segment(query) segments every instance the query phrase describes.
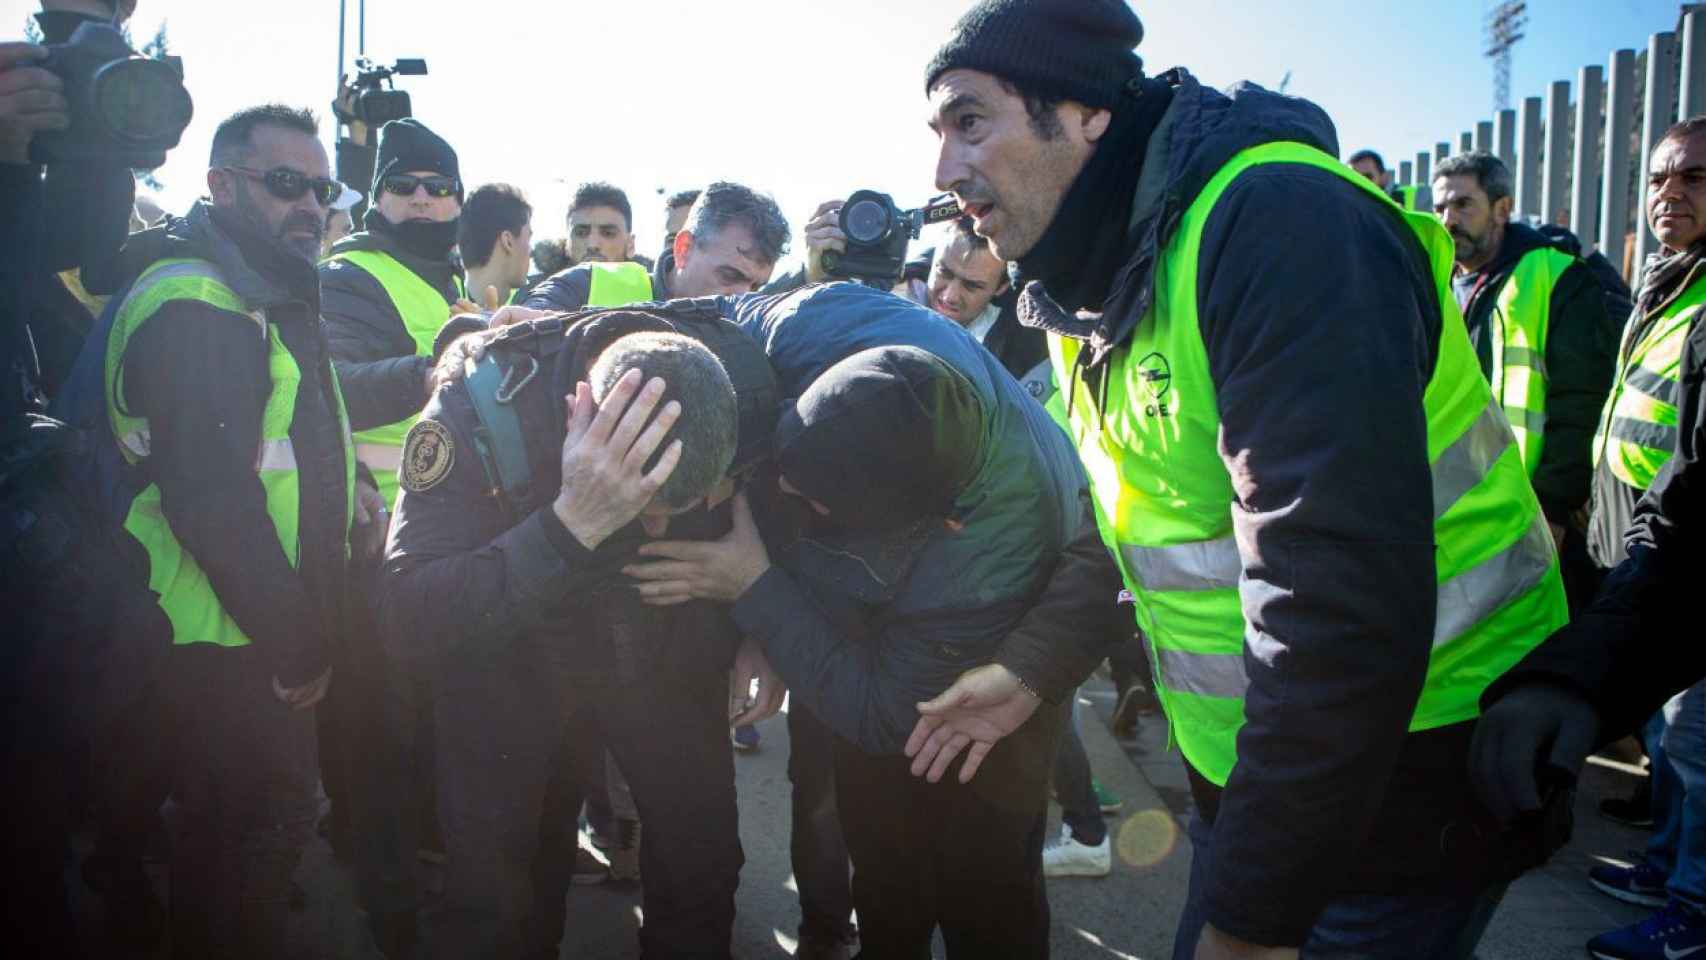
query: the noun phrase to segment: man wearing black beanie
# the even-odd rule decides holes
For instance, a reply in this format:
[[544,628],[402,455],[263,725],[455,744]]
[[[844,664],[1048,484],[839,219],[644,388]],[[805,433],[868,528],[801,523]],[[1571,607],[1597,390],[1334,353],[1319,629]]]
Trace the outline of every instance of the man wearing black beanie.
[[[457,155],[448,143],[415,118],[403,118],[382,126],[364,230],[341,240],[319,267],[324,328],[345,396],[389,410],[389,423],[353,435],[364,481],[374,485],[392,510],[398,495],[398,469],[404,437],[426,400],[434,339],[463,294],[460,270],[451,261],[463,193]],[[432,845],[434,792],[424,757],[430,755],[431,726],[412,719],[426,714],[415,703],[430,696],[427,684],[385,659],[372,612],[374,566],[359,563],[354,569],[352,629],[340,648],[339,683],[320,715],[320,761],[331,809],[332,840],[354,857],[365,906],[387,951],[396,957],[412,934],[418,898],[411,867],[417,842]]]
[[[1212,92],[1181,68],[1150,77],[1134,52],[1144,29],[1123,0],[984,0],[964,15],[924,72],[932,126],[939,138],[937,187],[953,191],[1000,258],[1014,263],[1022,323],[1045,330],[1070,432],[1087,469],[1108,563],[1129,589],[1196,802],[1192,880],[1175,945],[1175,959],[1319,956],[1468,958],[1525,849],[1477,804],[1465,763],[1481,691],[1565,618],[1562,588],[1545,521],[1475,360],[1448,285],[1452,245],[1436,221],[1404,210],[1337,160],[1336,131],[1318,106],[1244,84]],[[925,710],[934,729],[919,756],[990,738],[978,725],[1024,694],[1013,684],[970,675]]]

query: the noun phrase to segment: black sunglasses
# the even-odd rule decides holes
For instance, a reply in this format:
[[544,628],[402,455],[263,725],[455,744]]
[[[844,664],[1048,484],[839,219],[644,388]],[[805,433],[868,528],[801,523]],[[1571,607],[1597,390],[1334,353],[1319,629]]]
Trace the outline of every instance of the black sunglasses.
[[404,174],[395,174],[384,177],[382,181],[382,188],[387,192],[403,196],[412,196],[418,187],[424,185],[429,196],[436,198],[450,197],[457,191],[459,184],[456,178],[436,175],[423,177]]
[[282,166],[265,172],[241,166],[229,166],[224,169],[241,173],[262,181],[270,194],[282,201],[295,201],[309,191],[321,207],[329,207],[341,194],[344,188],[338,180],[322,177],[313,177]]

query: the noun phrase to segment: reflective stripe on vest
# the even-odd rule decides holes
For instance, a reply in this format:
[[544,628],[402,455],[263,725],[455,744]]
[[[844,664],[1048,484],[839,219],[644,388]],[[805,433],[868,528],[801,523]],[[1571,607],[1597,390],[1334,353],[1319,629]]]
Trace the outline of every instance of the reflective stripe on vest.
[[590,267],[590,282],[586,307],[612,307],[653,300],[653,293],[650,276],[643,265],[632,262],[593,262],[586,265]]
[[1493,364],[1490,379],[1494,396],[1499,399],[1510,422],[1525,466],[1532,477],[1539,463],[1544,440],[1548,380],[1544,360],[1548,338],[1551,294],[1565,271],[1578,262],[1576,258],[1556,248],[1545,245],[1529,251],[1518,262],[1500,288],[1489,322],[1492,341]]
[[[1218,447],[1220,421],[1207,353],[1197,322],[1198,261],[1202,231],[1218,198],[1242,171],[1261,163],[1299,163],[1331,171],[1377,197],[1381,191],[1318,150],[1294,143],[1273,143],[1242,152],[1221,169],[1190,206],[1157,263],[1154,301],[1127,343],[1113,351],[1096,392],[1074,376],[1080,343],[1054,336],[1048,339],[1057,382],[1073,392],[1069,427],[1087,471],[1101,535],[1115,556],[1150,647],[1157,689],[1177,740],[1192,766],[1214,783],[1224,784],[1236,763],[1236,737],[1244,721],[1245,646],[1262,640],[1242,614],[1243,559],[1233,534],[1234,489]],[[1482,690],[1567,618],[1553,545],[1504,413],[1483,376],[1449,287],[1453,250],[1449,237],[1431,214],[1400,213],[1430,258],[1443,319],[1436,366],[1423,397],[1432,480],[1436,553],[1436,619],[1426,683],[1411,716],[1410,729],[1423,730],[1472,719]]]
[[[266,344],[270,385],[257,438],[255,469],[265,492],[267,510],[284,553],[293,567],[299,560],[299,478],[296,455],[289,433],[295,414],[300,368],[262,312],[248,310],[240,297],[225,284],[211,262],[171,258],[153,264],[135,282],[117,311],[107,344],[104,369],[109,424],[127,462],[138,464],[149,455],[150,424],[126,410],[123,382],[124,353],[136,332],[170,300],[200,301],[226,314],[241,315],[256,323],[256,334]],[[204,571],[180,544],[164,514],[158,485],[149,484],[132,500],[123,527],[142,547],[149,563],[149,586],[172,627],[174,644],[208,643],[235,647],[251,642],[225,611]],[[346,504],[345,550],[354,510],[354,460],[342,398],[329,362],[325,374],[334,386],[344,452]]]
[[1609,456],[1609,469],[1618,480],[1639,490],[1647,490],[1656,474],[1673,455],[1678,441],[1678,409],[1676,405],[1683,347],[1706,301],[1706,271],[1691,275],[1687,286],[1653,319],[1639,343],[1627,342],[1641,318],[1631,316],[1617,366],[1619,374],[1604,408],[1594,443],[1595,468]]
[[[335,254],[326,261],[344,261],[363,270],[375,278],[386,292],[416,347],[415,356],[431,357],[433,340],[450,316],[450,305],[441,293],[392,256],[381,251],[359,250]],[[403,440],[417,418],[411,416],[398,422],[361,431],[355,435],[359,458],[373,474],[381,495],[394,510],[398,492],[397,474]],[[455,277],[458,292],[464,294],[461,278]]]

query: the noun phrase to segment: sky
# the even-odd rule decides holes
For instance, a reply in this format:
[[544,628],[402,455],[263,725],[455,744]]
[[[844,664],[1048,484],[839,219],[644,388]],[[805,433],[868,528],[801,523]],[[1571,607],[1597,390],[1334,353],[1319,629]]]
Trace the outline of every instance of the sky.
[[[574,183],[604,179],[625,188],[634,206],[639,250],[651,254],[661,245],[664,192],[731,178],[775,195],[797,234],[817,203],[862,188],[882,189],[908,207],[932,197],[935,142],[926,125],[923,68],[969,0],[623,0],[596,4],[579,0],[366,0],[366,51],[373,58],[425,57],[431,74],[403,79],[417,116],[455,145],[468,186],[501,180],[521,187],[534,203],[537,235],[560,235]],[[1371,146],[1396,163],[1491,116],[1492,69],[1481,55],[1485,0],[1398,3],[1391,0],[1137,0],[1146,35],[1138,50],[1151,74],[1179,64],[1217,88],[1245,78],[1273,89],[1290,73],[1288,93],[1319,102],[1338,124],[1342,154]],[[165,209],[181,213],[204,189],[207,151],[218,120],[243,107],[270,100],[317,108],[330,141],[329,105],[338,72],[339,6],[347,7],[346,63],[356,57],[358,0],[141,0],[131,29],[140,44],[165,19],[172,52],[183,57],[196,116],[159,177]],[[1542,94],[1548,81],[1574,80],[1581,65],[1606,62],[1613,48],[1644,48],[1650,33],[1675,29],[1676,0],[1531,0],[1528,33],[1512,53],[1512,99]],[[35,0],[0,0],[0,33],[20,34]]]

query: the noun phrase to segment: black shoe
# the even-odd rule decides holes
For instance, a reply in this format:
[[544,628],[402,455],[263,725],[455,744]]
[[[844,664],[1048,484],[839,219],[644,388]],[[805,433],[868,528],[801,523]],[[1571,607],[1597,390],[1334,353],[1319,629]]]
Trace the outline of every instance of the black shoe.
[[1629,826],[1644,829],[1651,829],[1655,825],[1651,805],[1651,792],[1650,781],[1642,781],[1633,794],[1626,798],[1609,798],[1602,801],[1599,806],[1600,814],[1607,819]]

